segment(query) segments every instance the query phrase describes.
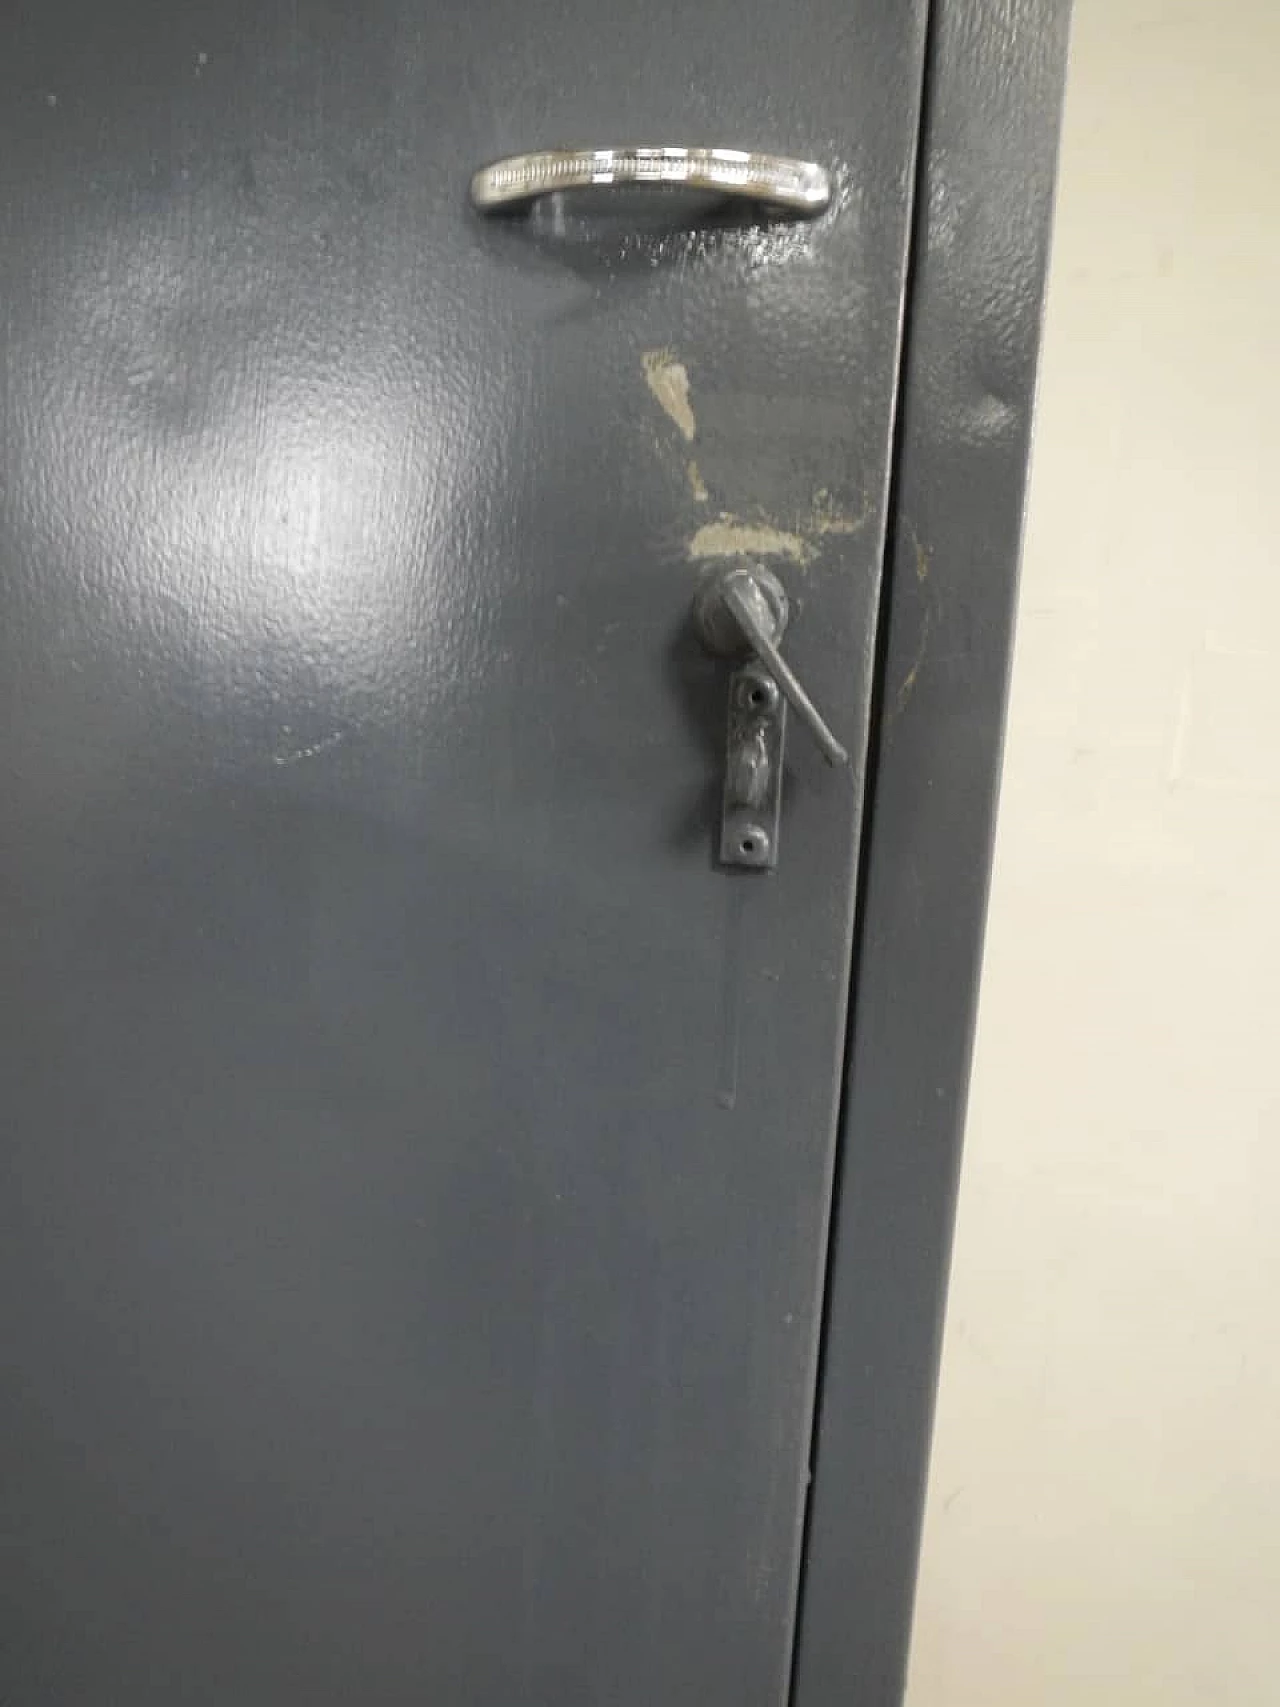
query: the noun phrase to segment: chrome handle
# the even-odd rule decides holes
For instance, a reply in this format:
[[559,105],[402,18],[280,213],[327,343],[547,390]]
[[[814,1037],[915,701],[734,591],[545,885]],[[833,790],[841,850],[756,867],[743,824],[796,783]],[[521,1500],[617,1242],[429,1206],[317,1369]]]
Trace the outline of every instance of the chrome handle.
[[785,592],[777,577],[761,566],[738,564],[729,566],[708,578],[695,598],[695,617],[705,646],[716,655],[731,657],[750,650],[768,670],[794,711],[812,733],[829,765],[842,766],[849,764],[849,754],[835,736],[777,647],[790,615]]
[[558,191],[596,186],[667,185],[710,191],[760,202],[800,215],[813,216],[822,212],[831,200],[829,172],[815,163],[770,154],[704,147],[662,146],[630,146],[587,149],[555,149],[509,156],[477,172],[471,182],[471,200],[482,212],[512,206]]

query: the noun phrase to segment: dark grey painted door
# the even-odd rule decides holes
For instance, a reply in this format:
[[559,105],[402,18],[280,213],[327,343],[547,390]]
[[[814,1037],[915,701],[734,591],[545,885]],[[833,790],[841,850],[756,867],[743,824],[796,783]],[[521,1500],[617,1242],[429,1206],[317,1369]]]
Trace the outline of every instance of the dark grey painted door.
[[[766,555],[795,599],[791,654],[843,739],[863,754],[922,53],[922,0],[553,7],[404,0],[52,0],[11,20],[0,85],[0,279],[6,356],[0,506],[0,1062],[4,1117],[0,1219],[0,1697],[20,1703],[512,1703],[763,1707],[785,1696],[804,1499],[862,776],[831,772],[793,726],[780,871],[729,877],[712,865],[726,670],[700,653],[685,620],[698,570],[734,549]],[[545,207],[530,220],[484,224],[465,204],[470,171],[501,152],[558,141],[700,141],[794,152],[837,168],[836,208],[814,226],[721,226],[681,207]]]

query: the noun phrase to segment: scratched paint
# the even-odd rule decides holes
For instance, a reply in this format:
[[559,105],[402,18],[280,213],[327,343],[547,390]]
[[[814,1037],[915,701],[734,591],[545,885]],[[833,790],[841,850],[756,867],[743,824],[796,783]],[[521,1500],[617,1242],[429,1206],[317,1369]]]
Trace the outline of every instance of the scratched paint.
[[933,606],[927,595],[927,588],[931,565],[930,553],[916,533],[913,525],[909,521],[904,524],[911,537],[915,555],[915,575],[917,583],[926,593],[921,611],[918,638],[912,661],[891,700],[888,710],[887,721],[891,724],[904,710],[914,689],[928,652],[933,619]]
[[804,531],[819,536],[837,535],[848,536],[858,533],[872,517],[873,502],[868,497],[856,514],[850,515],[835,508],[830,493],[824,488],[814,494],[812,512]]
[[693,560],[702,561],[737,556],[781,557],[800,564],[810,561],[814,554],[814,546],[798,532],[784,530],[766,522],[747,522],[724,511],[716,519],[699,527],[688,543],[688,554]]
[[697,425],[690,395],[690,383],[687,369],[670,348],[644,351],[642,362],[645,378],[651,393],[686,441],[692,442],[696,436]]
[[311,744],[298,746],[293,743],[292,731],[286,725],[281,732],[281,745],[272,756],[272,762],[278,766],[288,766],[297,764],[326,752],[341,744],[345,738],[345,731],[337,731]]
[[[806,513],[791,526],[783,526],[767,515],[749,521],[727,510],[699,526],[688,541],[687,555],[697,562],[740,556],[781,558],[803,566],[817,557],[822,541],[829,536],[852,536],[869,520],[874,508],[869,498],[855,515],[837,509],[827,488],[815,490]],[[644,351],[641,360],[647,388],[684,439],[691,444],[697,436],[698,429],[688,368],[671,347]],[[709,502],[711,493],[697,460],[688,459],[684,471],[689,492],[697,503]]]

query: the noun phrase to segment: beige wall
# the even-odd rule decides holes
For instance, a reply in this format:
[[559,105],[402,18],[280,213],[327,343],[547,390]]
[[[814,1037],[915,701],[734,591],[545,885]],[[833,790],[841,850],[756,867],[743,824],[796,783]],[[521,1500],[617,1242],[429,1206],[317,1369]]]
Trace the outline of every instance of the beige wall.
[[1280,434],[1280,0],[1077,0],[1043,379],[991,917],[914,1647],[910,1707],[1276,1707],[1280,1700]]

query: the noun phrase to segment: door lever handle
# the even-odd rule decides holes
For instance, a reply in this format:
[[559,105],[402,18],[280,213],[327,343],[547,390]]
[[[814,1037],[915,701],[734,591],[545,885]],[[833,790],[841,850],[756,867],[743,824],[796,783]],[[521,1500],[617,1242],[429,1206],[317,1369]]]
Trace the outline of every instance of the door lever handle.
[[471,198],[477,210],[486,211],[510,207],[561,191],[599,186],[664,185],[711,192],[764,204],[805,217],[820,214],[831,202],[831,175],[818,164],[789,157],[719,148],[663,145],[546,150],[509,156],[479,170],[471,180]]
[[846,766],[850,758],[781,654],[777,644],[785,630],[790,613],[783,586],[771,572],[759,566],[734,565],[715,574],[702,585],[695,601],[695,616],[704,645],[715,655],[732,657],[752,652],[769,671],[794,711],[811,732],[829,765]]
[[725,776],[721,817],[720,860],[724,865],[772,869],[777,865],[786,710],[789,704],[814,737],[830,765],[849,765],[849,756],[780,652],[778,643],[787,625],[789,609],[785,591],[778,578],[762,566],[738,561],[706,577],[694,599],[694,621],[704,645],[713,655],[745,660],[731,677]]

